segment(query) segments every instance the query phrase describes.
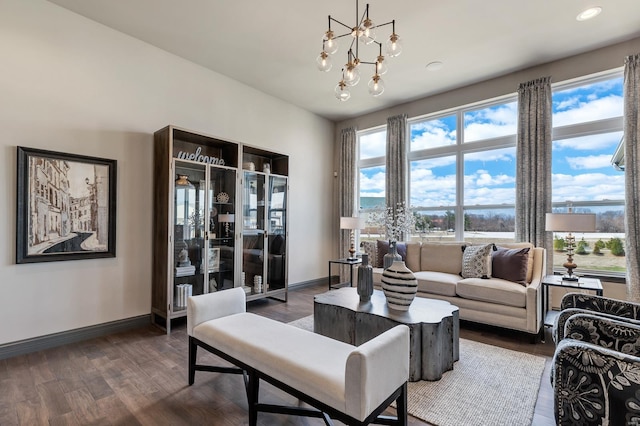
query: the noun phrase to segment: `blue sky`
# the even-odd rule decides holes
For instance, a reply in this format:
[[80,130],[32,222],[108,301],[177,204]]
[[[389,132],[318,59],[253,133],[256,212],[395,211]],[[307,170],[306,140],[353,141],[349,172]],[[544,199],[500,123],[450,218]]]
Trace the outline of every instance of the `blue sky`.
[[[622,131],[602,135],[588,136],[554,141],[552,165],[553,202],[624,199],[624,174],[611,166],[611,157],[622,137]],[[496,204],[513,204],[515,196],[515,148],[508,148],[464,154],[465,181],[464,204],[469,205]],[[553,91],[553,126],[562,126],[622,116],[622,77],[614,79],[560,91]],[[455,155],[423,160],[411,163],[411,205],[430,207],[455,205],[456,172]],[[512,103],[464,112],[464,130],[465,146],[473,147],[473,142],[501,136],[516,135],[517,105]],[[412,150],[417,150],[454,145],[456,134],[456,115],[450,115],[410,125],[411,138],[410,145]],[[384,196],[384,166],[361,170],[361,196]],[[384,155],[386,139],[385,131],[361,136],[361,158],[370,158]]]

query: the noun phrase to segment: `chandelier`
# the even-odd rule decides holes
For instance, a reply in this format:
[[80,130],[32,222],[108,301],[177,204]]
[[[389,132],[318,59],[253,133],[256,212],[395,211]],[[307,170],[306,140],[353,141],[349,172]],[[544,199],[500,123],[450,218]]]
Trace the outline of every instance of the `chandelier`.
[[[360,17],[359,10],[359,0],[356,0],[356,25],[350,26],[328,16],[328,29],[325,33],[322,40],[322,51],[316,60],[319,71],[328,72],[332,67],[332,55],[338,51],[340,39],[348,37],[340,42],[348,44],[346,64],[342,67],[340,80],[335,89],[335,96],[341,101],[347,101],[351,95],[349,88],[358,84],[360,80],[360,64],[374,65],[374,73],[368,84],[369,92],[374,98],[384,93],[384,83],[381,76],[387,72],[387,61],[382,52],[382,43],[376,40],[377,30],[388,25],[392,25],[392,31],[386,42],[386,57],[396,57],[402,52],[401,42],[395,31],[395,20],[377,25],[369,18],[369,4],[366,4],[365,10]],[[361,45],[377,45],[377,58],[369,60],[362,58],[360,50]],[[344,34],[336,35],[331,28],[332,23],[338,24],[347,30]]]

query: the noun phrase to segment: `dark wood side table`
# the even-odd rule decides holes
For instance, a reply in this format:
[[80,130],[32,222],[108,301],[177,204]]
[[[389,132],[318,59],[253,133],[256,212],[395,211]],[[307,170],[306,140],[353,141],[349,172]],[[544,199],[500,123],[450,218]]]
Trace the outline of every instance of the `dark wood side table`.
[[572,290],[585,290],[594,291],[596,295],[601,296],[603,295],[603,287],[601,281],[595,278],[586,278],[580,277],[578,281],[563,281],[561,275],[546,275],[542,281],[543,312],[544,320],[544,326],[549,327],[553,326],[555,319],[559,313],[559,311],[549,310],[549,287],[559,287]]
[[[353,287],[354,281],[354,267],[361,264],[362,260],[358,258],[354,260],[351,260],[344,258],[341,259],[331,260],[328,261],[328,282],[329,290],[347,285],[348,283],[350,287]],[[350,282],[342,282],[337,284],[331,285],[331,270],[332,264],[348,265],[350,268]]]

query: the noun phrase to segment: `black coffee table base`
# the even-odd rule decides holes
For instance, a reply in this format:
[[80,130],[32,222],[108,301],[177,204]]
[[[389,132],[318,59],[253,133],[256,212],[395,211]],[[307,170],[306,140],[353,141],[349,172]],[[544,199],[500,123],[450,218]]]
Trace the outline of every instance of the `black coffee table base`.
[[361,304],[355,288],[343,288],[315,296],[314,303],[314,332],[357,346],[367,341],[399,324],[406,324],[410,329],[410,381],[429,380],[439,380],[444,372],[453,369],[454,362],[459,359],[459,308],[446,301],[416,297],[407,312],[388,309],[383,292],[375,290],[370,302]]

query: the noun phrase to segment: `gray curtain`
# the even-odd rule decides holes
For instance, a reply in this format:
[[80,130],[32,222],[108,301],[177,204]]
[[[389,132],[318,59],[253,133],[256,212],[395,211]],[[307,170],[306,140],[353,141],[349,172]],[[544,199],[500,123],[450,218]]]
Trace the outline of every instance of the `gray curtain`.
[[546,77],[520,84],[518,90],[517,166],[516,177],[516,204],[515,233],[516,241],[530,242],[538,247],[545,247],[547,251],[547,271],[552,269],[552,250],[550,233],[545,231],[545,214],[551,211],[551,163],[552,141],[552,106],[550,77]]
[[386,201],[386,206],[395,209],[398,203],[406,202],[407,194],[408,165],[407,152],[407,114],[400,115],[387,118],[386,170],[386,181],[385,185]]
[[625,173],[625,235],[627,300],[640,302],[640,204],[638,200],[640,193],[640,155],[639,151],[640,135],[640,54],[628,56],[625,60],[623,96],[624,94],[624,151]]
[[[355,206],[356,158],[356,131],[352,126],[341,130],[340,158],[339,204],[339,213],[341,217],[354,216]],[[339,253],[339,258],[347,257],[350,244],[350,230],[340,230]]]

